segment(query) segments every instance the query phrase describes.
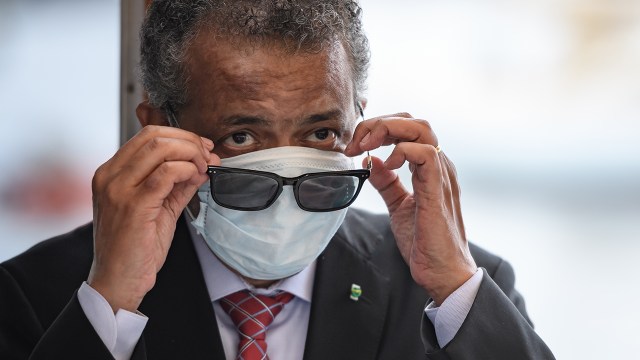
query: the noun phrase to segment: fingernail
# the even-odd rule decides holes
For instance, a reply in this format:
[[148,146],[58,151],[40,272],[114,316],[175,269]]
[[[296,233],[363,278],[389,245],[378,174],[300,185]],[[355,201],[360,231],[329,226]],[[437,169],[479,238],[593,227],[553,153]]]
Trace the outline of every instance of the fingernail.
[[363,138],[360,143],[360,145],[364,145],[368,142],[370,137],[370,133],[367,133]]

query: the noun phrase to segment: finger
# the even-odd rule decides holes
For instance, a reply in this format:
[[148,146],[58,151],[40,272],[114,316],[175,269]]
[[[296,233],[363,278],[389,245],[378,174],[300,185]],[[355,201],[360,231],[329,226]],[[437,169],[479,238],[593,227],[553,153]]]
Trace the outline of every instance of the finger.
[[358,124],[356,128],[351,142],[346,150],[347,155],[354,156],[379,147],[404,142],[415,142],[419,143],[437,145],[437,138],[430,125],[427,121],[418,119],[396,118],[377,118],[364,121]]
[[211,151],[209,161],[206,163],[209,165],[219,166],[221,165],[221,161],[220,157],[216,154],[212,152]]
[[447,170],[451,188],[452,196],[452,202],[454,207],[456,223],[460,234],[462,238],[466,240],[466,232],[463,220],[461,209],[461,189],[459,183],[455,166],[451,161],[445,154],[441,152],[440,155],[442,160],[446,165]]
[[[394,170],[400,168],[405,162],[409,162],[411,171],[414,172],[418,169],[418,166],[424,165],[429,161],[439,162],[436,148],[429,144],[425,144],[405,142],[397,144],[385,162],[386,167]],[[436,154],[435,158],[432,154]]]
[[443,170],[443,177],[445,178],[446,186],[445,190],[447,190],[451,197],[452,208],[459,208],[460,191],[460,187],[457,178],[457,173],[455,167],[448,157],[444,153],[440,151],[439,156],[441,167]]
[[164,201],[172,192],[176,184],[185,184],[191,186],[190,193],[183,193],[184,198],[180,199],[180,206],[183,208],[193,196],[199,187],[206,182],[210,177],[206,174],[202,174],[192,162],[182,161],[173,161],[160,164],[138,187],[140,191],[141,201],[151,201],[151,204],[161,205]]
[[[424,189],[425,169],[431,158],[429,153],[434,148],[430,145],[408,144],[400,144],[387,160],[387,167],[394,169],[401,167],[405,161],[409,161],[409,167],[412,173],[416,174],[421,183],[415,186],[414,191]],[[441,177],[440,182],[442,189],[440,198],[448,213],[453,216],[459,208],[459,203],[456,203],[456,199],[452,187],[450,168],[444,153],[436,151],[436,155],[435,162],[432,167],[440,170]],[[407,156],[406,151],[411,153]],[[413,162],[407,159],[413,159]]]
[[135,186],[143,181],[161,164],[165,162],[176,161],[188,161],[193,163],[201,174],[206,173],[211,154],[207,152],[206,155],[202,152],[202,146],[189,140],[161,137],[154,137],[148,142],[135,154],[131,158],[122,170],[121,178],[125,182]]
[[377,118],[407,118],[409,119],[414,117],[410,114],[406,112],[399,112],[397,113],[384,115],[376,117]]
[[213,149],[213,142],[209,139],[204,138],[185,130],[163,126],[146,126],[137,134],[121,147],[113,158],[109,162],[111,167],[115,169],[119,169],[125,166],[134,155],[153,138],[159,137],[180,139],[193,142],[202,146],[203,157]]
[[442,167],[447,169],[449,179],[451,184],[452,194],[458,198],[460,197],[461,191],[459,184],[457,171],[455,166],[453,163],[444,152],[440,152],[441,162],[445,165]]
[[[375,189],[379,192],[385,203],[390,213],[393,213],[397,207],[401,204],[402,200],[409,195],[405,188],[402,184],[397,174],[393,171],[386,168],[381,159],[372,156],[372,165],[371,174],[369,181]],[[363,166],[366,166],[367,159],[363,159]]]
[[456,206],[454,201],[454,197],[452,191],[452,187],[448,164],[442,152],[438,152],[438,159],[442,170],[442,174],[443,194],[444,202],[448,209],[448,211],[453,217],[455,214],[455,210]]
[[[148,143],[147,139],[153,139],[153,136],[168,135],[166,136],[181,139],[185,139],[203,145],[202,153],[205,158],[209,156],[208,163],[219,163],[219,157],[209,152],[213,149],[213,142],[205,138],[201,138],[194,134],[183,130],[159,126],[147,126],[128,142],[110,159],[99,167],[95,173],[92,182],[92,187],[94,194],[104,189],[115,180],[115,178],[126,174],[122,174],[122,170],[128,166],[135,166],[136,164],[131,162],[131,157],[143,146]],[[133,183],[140,181],[137,177]]]
[[400,143],[394,149],[389,157],[385,162],[386,169],[399,169],[406,161],[414,165],[414,169],[412,178],[414,179],[413,187],[415,195],[424,195],[422,196],[416,196],[416,203],[418,204],[419,199],[436,200],[442,203],[443,197],[443,175],[437,151],[433,146],[425,144],[411,143]]

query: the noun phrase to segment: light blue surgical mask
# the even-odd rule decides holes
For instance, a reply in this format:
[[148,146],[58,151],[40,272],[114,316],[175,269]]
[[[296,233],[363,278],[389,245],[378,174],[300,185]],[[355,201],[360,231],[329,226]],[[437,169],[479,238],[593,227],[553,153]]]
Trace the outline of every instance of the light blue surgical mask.
[[[196,229],[204,238],[209,247],[219,259],[245,277],[260,280],[276,280],[291,276],[301,271],[315,260],[325,248],[342,223],[346,215],[347,208],[328,212],[310,212],[301,209],[295,201],[292,186],[285,186],[282,193],[272,205],[266,209],[258,211],[239,211],[222,207],[214,202],[210,194],[210,185],[208,181],[198,192],[200,200],[200,212],[192,223]],[[287,146],[257,151],[230,158],[222,159],[221,166],[272,172],[285,177],[293,177],[308,173],[328,171],[353,170],[354,166],[353,160],[338,152],[317,150],[312,148]]]

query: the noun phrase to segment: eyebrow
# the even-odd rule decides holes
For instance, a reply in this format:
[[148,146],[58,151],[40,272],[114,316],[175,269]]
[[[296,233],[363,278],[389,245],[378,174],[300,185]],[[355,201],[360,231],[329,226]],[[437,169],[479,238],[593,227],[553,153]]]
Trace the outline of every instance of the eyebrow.
[[317,114],[312,115],[304,119],[302,122],[303,125],[310,125],[319,122],[335,119],[340,119],[342,116],[342,111],[338,109],[334,109],[326,112],[325,113]]
[[[221,120],[223,126],[231,126],[254,125],[266,127],[273,126],[273,122],[263,117],[250,115],[233,115]],[[337,108],[323,113],[311,115],[303,119],[300,123],[300,125],[311,125],[320,122],[335,119],[340,119],[343,112]]]
[[252,125],[271,126],[271,122],[264,118],[257,116],[233,115],[222,120],[222,124],[226,126]]

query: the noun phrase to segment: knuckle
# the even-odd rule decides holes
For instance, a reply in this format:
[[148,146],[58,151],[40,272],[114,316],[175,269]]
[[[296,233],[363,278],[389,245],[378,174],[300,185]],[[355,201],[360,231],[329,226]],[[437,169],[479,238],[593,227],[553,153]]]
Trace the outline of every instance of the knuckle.
[[94,193],[100,189],[102,188],[104,182],[103,179],[105,171],[105,164],[101,164],[96,170],[92,178],[92,190]]
[[158,132],[158,126],[154,125],[148,125],[144,127],[143,127],[139,134],[144,137],[151,136],[152,136]]
[[431,125],[427,120],[421,119],[413,119],[414,122],[419,125],[430,130],[431,130]]
[[150,139],[147,145],[150,151],[154,152],[157,151],[166,145],[166,143],[164,139],[156,136]]
[[168,175],[172,172],[173,166],[170,162],[164,162],[158,166],[155,172],[156,174],[161,176],[163,177]]

